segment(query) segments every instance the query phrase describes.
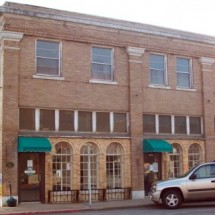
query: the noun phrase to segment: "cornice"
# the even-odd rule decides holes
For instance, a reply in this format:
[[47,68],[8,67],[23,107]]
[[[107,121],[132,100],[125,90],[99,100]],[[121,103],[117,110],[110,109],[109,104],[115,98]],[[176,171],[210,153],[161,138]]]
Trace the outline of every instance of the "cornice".
[[203,57],[202,56],[199,60],[202,65],[209,65],[210,66],[214,64],[215,63],[215,59],[213,58]]
[[110,28],[118,30],[124,30],[130,32],[134,32],[147,34],[165,37],[187,41],[191,41],[199,43],[210,44],[215,45],[215,37],[199,34],[183,31],[155,26],[138,23],[121,20],[114,19],[88,15],[65,11],[36,6],[27,5],[18,3],[6,2],[0,9],[0,13],[5,13],[25,16],[42,18],[46,19],[57,20],[65,22],[70,22],[88,25],[92,25],[102,27]]
[[0,34],[0,38],[1,42],[3,40],[7,40],[20,41],[23,37],[23,33],[18,32],[6,31],[1,31]]

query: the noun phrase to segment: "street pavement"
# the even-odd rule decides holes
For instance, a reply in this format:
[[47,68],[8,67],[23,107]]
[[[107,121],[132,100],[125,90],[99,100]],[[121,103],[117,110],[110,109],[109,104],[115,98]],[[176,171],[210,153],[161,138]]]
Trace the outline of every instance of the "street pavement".
[[23,203],[19,204],[15,207],[4,207],[0,208],[0,214],[11,215],[20,215],[41,214],[50,214],[65,213],[69,213],[83,211],[88,211],[110,209],[118,209],[123,208],[140,207],[146,205],[155,204],[150,201],[148,197],[144,198],[146,199],[140,200],[122,200],[108,201],[92,202],[92,204],[86,203],[71,203],[49,204],[45,204],[34,202],[36,203]]

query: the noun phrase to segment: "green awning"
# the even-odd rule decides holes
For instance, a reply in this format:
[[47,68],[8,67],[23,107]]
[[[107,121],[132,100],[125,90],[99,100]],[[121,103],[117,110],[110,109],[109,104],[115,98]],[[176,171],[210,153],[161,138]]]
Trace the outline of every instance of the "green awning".
[[167,141],[160,139],[145,139],[143,142],[143,152],[169,152],[173,152],[173,148],[171,144],[170,145]]
[[50,152],[52,147],[51,148],[51,144],[48,139],[49,138],[39,137],[19,137],[18,140],[18,152]]

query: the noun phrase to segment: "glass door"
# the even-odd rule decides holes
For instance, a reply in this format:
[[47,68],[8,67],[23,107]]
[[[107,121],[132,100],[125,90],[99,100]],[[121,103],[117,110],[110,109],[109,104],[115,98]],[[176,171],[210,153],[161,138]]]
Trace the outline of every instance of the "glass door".
[[19,153],[19,196],[20,202],[29,202],[38,201],[43,202],[44,198],[44,183],[45,157],[45,153]]
[[158,180],[161,180],[161,153],[144,153],[144,184],[145,194],[148,195],[152,183]]

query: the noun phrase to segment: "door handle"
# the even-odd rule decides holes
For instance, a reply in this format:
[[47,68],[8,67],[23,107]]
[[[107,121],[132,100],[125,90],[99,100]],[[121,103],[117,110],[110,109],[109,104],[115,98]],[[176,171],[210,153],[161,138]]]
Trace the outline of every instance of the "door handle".
[[215,180],[212,180],[211,183],[215,183]]

